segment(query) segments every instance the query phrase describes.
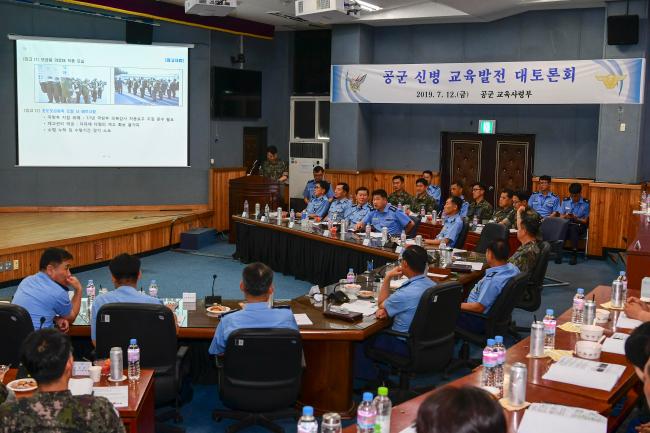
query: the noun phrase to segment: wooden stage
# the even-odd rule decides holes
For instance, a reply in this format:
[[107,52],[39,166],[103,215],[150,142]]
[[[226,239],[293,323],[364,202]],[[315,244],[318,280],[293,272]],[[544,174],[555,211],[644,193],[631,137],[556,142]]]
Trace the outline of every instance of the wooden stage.
[[109,260],[116,255],[124,252],[135,254],[163,248],[170,244],[170,232],[172,244],[180,242],[180,233],[196,227],[211,227],[213,223],[213,211],[184,209],[160,211],[156,210],[84,211],[8,212],[0,212],[0,264],[11,262],[12,268],[17,259],[19,268],[0,272],[0,283],[22,278],[37,271],[40,257],[44,249],[54,246],[65,248],[74,256],[73,266],[76,267],[101,263]]

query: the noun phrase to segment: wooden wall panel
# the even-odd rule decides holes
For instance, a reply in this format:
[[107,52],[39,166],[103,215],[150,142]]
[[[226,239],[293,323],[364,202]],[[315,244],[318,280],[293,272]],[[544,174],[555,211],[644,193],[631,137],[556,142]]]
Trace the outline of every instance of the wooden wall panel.
[[234,168],[219,168],[210,170],[211,176],[211,187],[212,195],[211,199],[213,204],[214,216],[214,222],[210,225],[215,227],[219,231],[228,230],[230,218],[229,214],[229,180],[247,175],[244,167],[236,167]]

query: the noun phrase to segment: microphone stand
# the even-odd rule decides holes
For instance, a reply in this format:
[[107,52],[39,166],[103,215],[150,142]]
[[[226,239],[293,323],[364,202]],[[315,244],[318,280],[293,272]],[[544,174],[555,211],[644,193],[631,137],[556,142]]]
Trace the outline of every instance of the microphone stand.
[[214,304],[221,304],[222,300],[222,296],[215,296],[214,292],[215,282],[216,284],[217,275],[213,273],[213,281],[211,291],[211,296],[206,296],[204,299],[205,306],[206,308]]

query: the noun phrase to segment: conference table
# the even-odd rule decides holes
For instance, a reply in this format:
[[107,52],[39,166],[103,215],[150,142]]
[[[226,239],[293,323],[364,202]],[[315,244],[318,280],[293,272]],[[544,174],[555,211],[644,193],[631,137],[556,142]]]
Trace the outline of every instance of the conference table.
[[[420,223],[417,228],[417,233],[421,235],[425,238],[434,238],[441,232],[443,225],[439,219],[435,224],[431,222]],[[465,243],[462,248],[468,250],[473,251],[479,243],[481,232],[480,230],[470,230],[467,235]],[[513,229],[509,230],[508,240],[510,255],[514,254],[521,244],[517,237],[517,232]]]
[[[535,359],[527,357],[531,339],[527,337],[507,350],[506,363],[510,365],[516,362],[521,362],[527,365],[528,373],[526,400],[532,403],[548,403],[578,407],[595,411],[608,417],[608,432],[614,432],[620,426],[632,410],[641,395],[640,382],[633,368],[624,355],[602,352],[600,361],[622,365],[626,367],[621,377],[610,391],[606,391],[547,380],[542,377],[553,362],[548,358]],[[412,424],[416,417],[418,408],[425,399],[442,387],[480,386],[481,366],[470,374],[394,407],[391,419],[391,431],[398,432]],[[557,329],[555,349],[572,350],[579,339],[579,334],[567,332]],[[593,296],[599,305],[610,300],[611,287],[599,286],[587,295],[588,300]],[[526,409],[514,411],[505,411],[511,432],[516,432]],[[609,322],[604,326],[606,336],[615,332],[631,333],[629,329],[616,328],[616,322],[621,312],[612,310]],[[571,320],[571,309],[567,311],[557,318],[558,326]],[[343,430],[348,433],[355,431],[356,426],[351,426]],[[638,296],[638,292],[630,291],[629,296]]]
[[[155,419],[154,406],[155,402],[154,393],[154,383],[153,370],[149,369],[142,369],[140,378],[137,382],[131,383],[126,381],[114,383],[107,380],[109,376],[102,376],[101,381],[93,385],[96,387],[104,387],[128,385],[128,406],[117,408],[120,417],[125,426],[127,433],[155,433]],[[17,369],[10,369],[5,375],[3,383],[7,384],[16,378]],[[34,391],[29,392],[19,392],[15,394],[18,399],[28,397],[33,395]],[[127,374],[126,368],[123,374]]]
[[634,213],[629,221],[628,232],[628,247],[626,251],[626,266],[628,281],[628,288],[640,291],[643,278],[649,275],[648,270],[650,267],[650,215]]

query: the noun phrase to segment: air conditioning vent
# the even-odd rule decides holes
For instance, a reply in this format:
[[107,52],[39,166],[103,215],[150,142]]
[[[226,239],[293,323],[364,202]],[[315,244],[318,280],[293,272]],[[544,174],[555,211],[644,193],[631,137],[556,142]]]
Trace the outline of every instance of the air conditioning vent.
[[330,0],[319,0],[318,3],[317,9],[322,10],[326,9],[330,9],[331,5],[330,4]]
[[299,14],[303,13],[304,11],[304,3],[303,1],[299,1],[298,3],[297,1],[297,9]]
[[324,149],[323,143],[317,142],[309,143],[311,142],[294,142],[290,144],[290,158],[312,158],[323,159],[324,155],[323,149]]

